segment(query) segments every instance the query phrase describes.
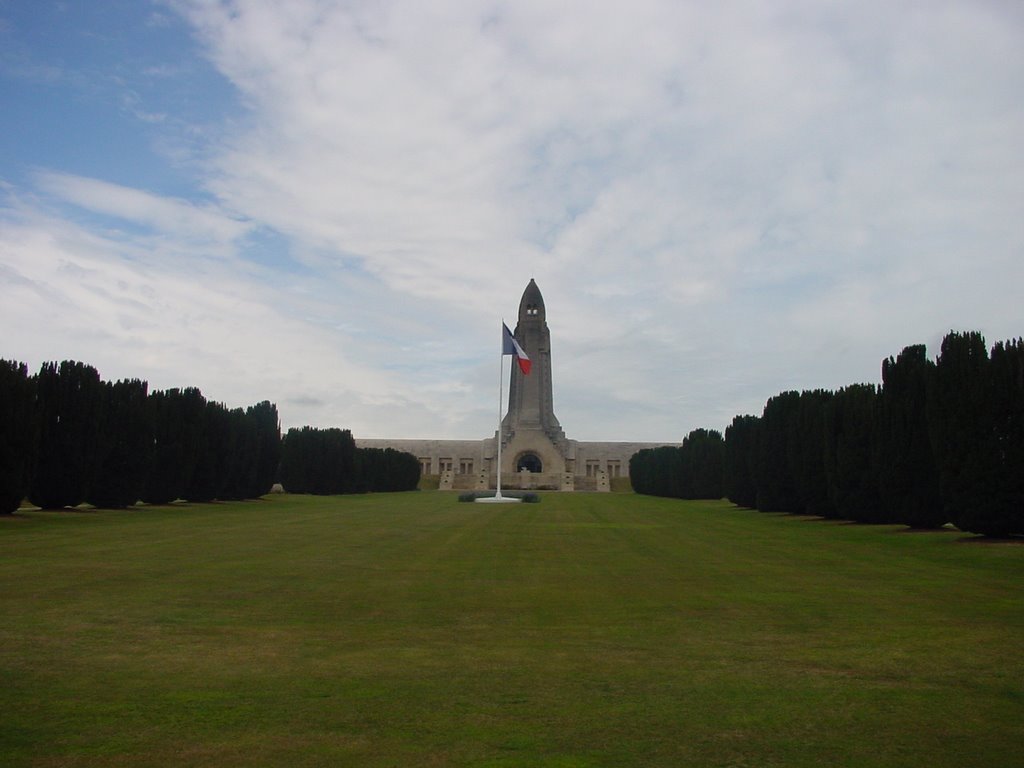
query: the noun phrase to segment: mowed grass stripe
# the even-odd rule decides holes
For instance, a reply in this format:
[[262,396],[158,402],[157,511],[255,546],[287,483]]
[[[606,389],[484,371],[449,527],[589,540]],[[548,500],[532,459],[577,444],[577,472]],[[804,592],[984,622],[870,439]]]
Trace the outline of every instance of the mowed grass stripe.
[[688,502],[615,494],[548,494],[539,505],[475,506],[437,492],[343,498],[273,497],[258,502],[87,513],[35,513],[0,522],[0,576],[6,586],[0,610],[0,763],[7,765],[562,765],[566,766],[773,765],[953,766],[1022,764],[1017,748],[1024,733],[1023,546],[965,544],[957,533],[906,534],[893,527],[842,525],[738,510],[720,502]]

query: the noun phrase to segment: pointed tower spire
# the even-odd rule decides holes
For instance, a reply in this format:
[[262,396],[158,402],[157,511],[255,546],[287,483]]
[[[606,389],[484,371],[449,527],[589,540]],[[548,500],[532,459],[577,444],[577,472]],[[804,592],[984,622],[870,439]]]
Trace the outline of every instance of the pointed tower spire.
[[521,325],[524,321],[531,320],[536,320],[541,323],[545,323],[546,315],[544,303],[542,295],[534,279],[532,277],[524,292],[520,303],[518,321]]
[[509,407],[503,424],[509,431],[506,437],[520,430],[535,430],[543,432],[553,441],[564,440],[564,433],[553,410],[550,333],[546,320],[546,312],[543,297],[535,281],[531,278],[521,298],[518,319],[514,335],[533,363],[531,373],[525,376],[513,365],[509,391]]

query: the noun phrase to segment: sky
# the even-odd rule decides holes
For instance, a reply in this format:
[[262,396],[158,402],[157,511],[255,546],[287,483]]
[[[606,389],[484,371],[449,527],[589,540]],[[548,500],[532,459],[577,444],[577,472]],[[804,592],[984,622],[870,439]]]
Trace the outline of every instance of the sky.
[[276,402],[283,427],[349,427],[356,437],[478,439],[492,435],[497,423],[501,320],[514,324],[522,291],[533,277],[544,295],[551,337],[555,411],[568,437],[583,440],[679,441],[693,428],[725,429],[736,414],[760,414],[767,398],[784,391],[880,382],[880,361],[912,344],[926,344],[933,358],[949,330],[981,330],[990,344],[1024,334],[1024,5],[1014,0],[814,1],[388,0],[0,0],[0,357],[25,362],[34,373],[44,361],[74,359],[94,365],[104,379],[145,378],[151,390],[192,386],[230,407]]

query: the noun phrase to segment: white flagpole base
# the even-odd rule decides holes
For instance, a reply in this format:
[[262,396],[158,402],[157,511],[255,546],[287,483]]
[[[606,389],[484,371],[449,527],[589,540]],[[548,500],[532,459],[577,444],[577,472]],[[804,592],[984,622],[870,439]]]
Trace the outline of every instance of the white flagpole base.
[[479,497],[475,499],[475,502],[480,503],[521,503],[521,498],[502,496],[500,490],[492,497]]

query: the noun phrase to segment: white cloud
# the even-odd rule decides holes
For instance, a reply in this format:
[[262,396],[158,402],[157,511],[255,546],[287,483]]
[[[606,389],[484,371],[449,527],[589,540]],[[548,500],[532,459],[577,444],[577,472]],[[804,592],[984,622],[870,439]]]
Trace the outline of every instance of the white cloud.
[[35,175],[38,187],[56,197],[85,209],[147,226],[184,239],[197,238],[214,241],[229,242],[244,235],[250,225],[210,206],[201,206],[185,200],[172,199],[100,180],[50,171],[40,171]]
[[[199,178],[206,202],[169,198],[54,169],[37,175],[38,188],[66,202],[151,228],[140,235],[86,230],[62,222],[19,219],[21,241],[6,233],[3,266],[20,280],[23,301],[34,291],[72,303],[85,321],[48,320],[35,344],[97,332],[116,350],[156,350],[230,393],[243,380],[255,397],[279,397],[287,421],[347,425],[367,435],[477,437],[492,430],[492,352],[498,315],[513,321],[520,292],[532,275],[545,293],[553,335],[557,413],[572,438],[677,439],[695,426],[724,427],[734,413],[754,412],[777,391],[876,380],[880,358],[955,328],[981,328],[992,340],[1020,334],[1017,290],[1024,276],[1024,161],[1018,142],[1024,130],[1024,22],[1019,11],[1000,3],[830,5],[764,2],[722,5],[640,0],[627,6],[572,2],[369,2],[176,0],[170,4],[195,27],[211,63],[237,88],[248,110],[213,134]],[[259,232],[279,235],[276,251],[257,257]],[[132,300],[160,311],[134,311]]]
[[[2,326],[18,330],[5,338],[5,356],[27,362],[34,368],[49,359],[79,359],[96,366],[104,378],[142,377],[154,388],[198,385],[208,397],[239,406],[270,398],[279,404],[285,426],[313,423],[342,424],[367,434],[383,411],[402,417],[416,412],[422,420],[430,415],[415,400],[417,384],[383,368],[373,354],[373,342],[331,327],[320,297],[298,285],[276,284],[239,272],[231,262],[205,259],[185,242],[171,244],[147,238],[107,237],[57,219],[26,215],[5,218],[0,237],[0,266],[8,289],[0,309]],[[425,431],[425,426],[409,418],[410,428]]]

